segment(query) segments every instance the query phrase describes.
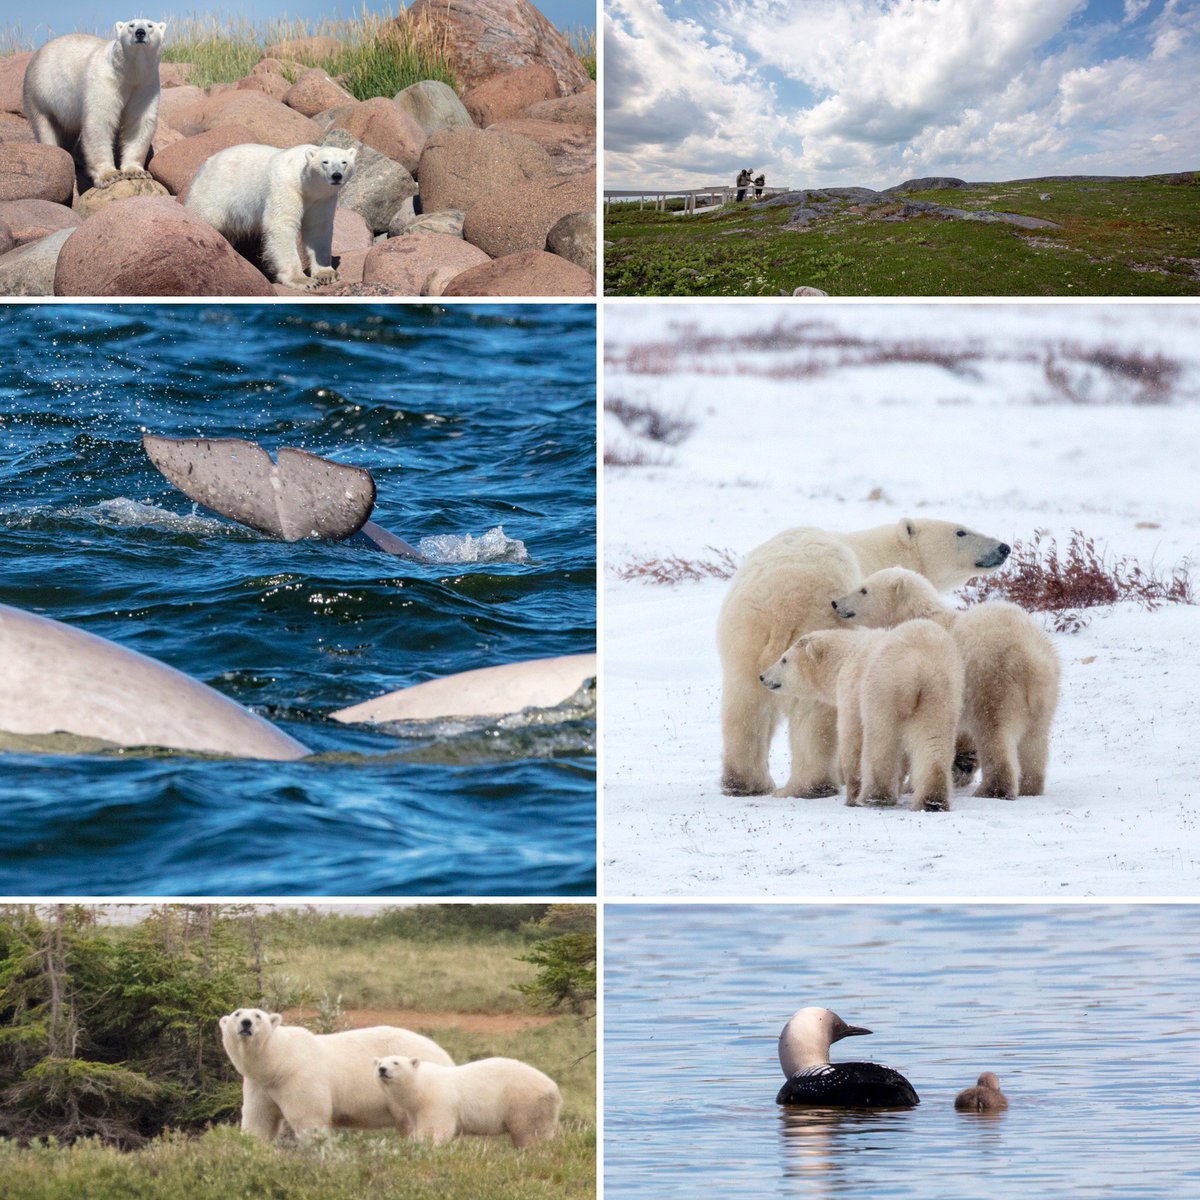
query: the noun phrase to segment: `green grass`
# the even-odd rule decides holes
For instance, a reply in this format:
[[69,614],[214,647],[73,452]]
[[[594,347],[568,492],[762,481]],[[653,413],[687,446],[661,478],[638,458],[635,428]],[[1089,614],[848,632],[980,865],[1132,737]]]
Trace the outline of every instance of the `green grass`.
[[22,1149],[11,1143],[0,1143],[0,1175],[6,1200],[298,1200],[442,1200],[451,1195],[482,1200],[566,1200],[594,1195],[595,1128],[569,1122],[556,1139],[521,1152],[500,1138],[460,1139],[439,1148],[385,1134],[342,1134],[310,1148],[265,1145],[228,1128],[214,1129],[194,1140],[169,1135],[136,1152],[127,1154],[91,1141],[64,1147],[53,1145]]
[[1159,177],[1093,184],[1056,181],[1000,185],[988,189],[916,193],[909,197],[957,207],[1020,213],[1058,221],[1064,228],[1033,231],[925,216],[898,221],[883,219],[900,211],[902,200],[880,209],[819,219],[806,231],[784,231],[791,210],[785,206],[763,209],[729,205],[717,213],[688,217],[637,210],[636,203],[615,205],[606,217],[604,237],[615,244],[605,254],[606,295],[775,295],[801,285],[817,286],[833,295],[1200,295],[1200,179],[1180,186]]

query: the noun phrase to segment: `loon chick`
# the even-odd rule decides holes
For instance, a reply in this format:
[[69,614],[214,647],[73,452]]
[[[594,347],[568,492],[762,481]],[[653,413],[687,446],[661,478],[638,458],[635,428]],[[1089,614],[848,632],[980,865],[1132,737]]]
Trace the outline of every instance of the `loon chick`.
[[989,1071],[979,1075],[976,1086],[965,1089],[955,1099],[954,1106],[957,1111],[982,1112],[998,1112],[1008,1108],[1008,1100],[1001,1091],[997,1076]]
[[907,1079],[891,1068],[868,1062],[830,1063],[829,1050],[832,1043],[846,1037],[870,1034],[872,1030],[848,1025],[831,1010],[809,1006],[795,1013],[781,1032],[778,1048],[781,1067],[788,1079],[776,1097],[776,1103],[820,1107],[871,1108],[909,1108],[919,1104],[919,1097]]

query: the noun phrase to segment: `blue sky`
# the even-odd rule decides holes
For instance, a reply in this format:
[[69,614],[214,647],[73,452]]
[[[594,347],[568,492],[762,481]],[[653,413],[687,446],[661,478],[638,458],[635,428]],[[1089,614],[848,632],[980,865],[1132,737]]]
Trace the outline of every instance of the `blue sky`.
[[[241,0],[233,4],[209,4],[187,0],[177,3],[149,0],[142,7],[126,8],[130,0],[119,0],[117,9],[112,9],[110,0],[55,0],[42,10],[26,7],[24,13],[40,11],[50,14],[48,21],[23,17],[19,23],[25,36],[38,46],[47,38],[47,23],[55,35],[79,30],[95,31],[100,24],[106,30],[120,20],[135,16],[170,20],[172,15],[209,14],[244,16],[255,23],[282,16],[313,21],[332,16],[358,14],[364,6],[361,0],[274,0]],[[536,6],[560,30],[583,26],[596,28],[596,0],[536,0]],[[401,6],[408,7],[404,0],[367,0],[365,7],[372,12],[395,14]]]
[[937,174],[992,181],[1047,174],[1142,174],[1200,168],[1200,0],[605,0],[605,186],[679,187],[731,181],[742,166],[765,172],[768,182],[796,187],[830,185],[889,186],[908,178]]

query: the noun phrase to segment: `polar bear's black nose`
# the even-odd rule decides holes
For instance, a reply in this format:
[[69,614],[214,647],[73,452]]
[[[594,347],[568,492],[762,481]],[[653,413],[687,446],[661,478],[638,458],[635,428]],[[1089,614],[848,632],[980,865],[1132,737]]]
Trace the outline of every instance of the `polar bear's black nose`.
[[140,42],[145,40],[146,36],[146,31],[144,28],[140,27],[135,30],[135,40]]
[[1001,543],[997,550],[1003,557],[1007,557],[1011,553],[1011,548],[1009,545]]
[[838,600],[834,600],[830,602],[835,612],[838,608]]
[[252,1025],[252,1021],[248,1018],[243,1018],[241,1024],[243,1029],[249,1030]]
[[381,1064],[378,1069],[379,1076],[383,1078],[387,1078],[387,1068]]
[[343,180],[343,176],[341,172],[334,172],[331,177],[333,183],[339,183]]

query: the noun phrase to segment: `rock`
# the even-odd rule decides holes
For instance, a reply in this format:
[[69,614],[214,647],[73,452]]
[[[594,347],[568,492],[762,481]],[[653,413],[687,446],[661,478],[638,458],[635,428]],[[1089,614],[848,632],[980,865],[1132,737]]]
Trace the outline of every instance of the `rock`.
[[235,251],[217,231],[174,200],[166,198],[134,198],[108,205],[68,235],[58,259],[54,280],[54,295],[66,296],[273,296],[271,283]]
[[351,209],[340,206],[335,208],[332,245],[332,253],[336,256],[342,256],[350,252],[369,250],[374,242],[372,232],[361,215]]
[[159,123],[167,125],[178,131],[186,137],[202,132],[203,108],[207,98],[203,89],[190,85],[184,85],[160,92],[159,112],[158,117]]
[[455,278],[443,291],[444,296],[583,296],[595,294],[595,279],[585,271],[557,255],[540,249],[510,255],[470,269]]
[[488,256],[482,251],[458,238],[439,233],[419,232],[388,240],[374,247],[367,255],[363,273],[363,284],[384,284],[396,295],[420,295],[429,277],[439,268],[456,268],[458,275],[472,267],[490,262]]
[[548,121],[559,121],[569,124],[586,126],[595,131],[597,123],[597,112],[596,85],[593,81],[584,91],[557,99],[546,100],[536,104],[527,109],[523,116],[531,120]]
[[414,198],[410,196],[403,201],[389,220],[386,236],[393,237],[403,234],[411,223],[418,217],[415,211]]
[[324,136],[320,144],[357,149],[355,169],[349,181],[342,186],[339,205],[359,213],[373,233],[385,232],[393,215],[405,199],[416,194],[417,186],[411,174],[402,166],[387,156],[363,144],[343,130],[334,130]]
[[[790,295],[793,297],[827,297],[828,293],[820,289],[805,285],[794,288]],[[789,293],[783,292],[783,296]]]
[[394,102],[382,96],[351,105],[344,116],[339,117],[330,128],[344,130],[360,142],[373,148],[404,167],[410,174],[417,170],[422,148],[426,140],[425,132],[415,118],[397,108]]
[[531,106],[540,102],[559,97],[561,93],[555,73],[548,66],[533,64],[495,75],[469,90],[463,97],[463,104],[478,127],[486,128],[498,122],[519,117]]
[[184,140],[184,135],[164,124],[158,123],[151,141],[152,157],[159,154],[168,147]]
[[343,48],[343,43],[333,36],[315,35],[282,41],[266,48],[263,57],[307,63],[333,58],[339,55]]
[[439,267],[426,279],[420,294],[424,296],[440,296],[444,294],[447,286],[461,273],[456,268],[448,267]]
[[504,193],[516,185],[553,175],[553,167],[547,152],[535,142],[506,133],[454,127],[436,133],[426,143],[421,156],[418,173],[422,211],[427,212],[448,208],[469,210],[477,201]]
[[4,221],[0,218],[0,257],[12,250],[16,244],[12,231]]
[[11,143],[35,143],[36,139],[29,124],[23,117],[3,112],[0,116],[0,144]]
[[595,277],[597,264],[596,256],[597,222],[595,210],[587,210],[568,214],[558,220],[547,235],[546,249],[566,259]]
[[284,64],[276,59],[266,58],[259,61],[252,69],[249,75],[235,82],[235,89],[242,90],[256,91],[282,102],[293,86],[284,73]]
[[10,229],[14,242],[18,246],[44,238],[61,230],[75,228],[83,219],[71,209],[63,205],[39,199],[5,201],[0,204],[0,221]]
[[405,234],[417,232],[431,232],[461,238],[466,214],[463,210],[444,209],[436,212],[416,216],[404,231]]
[[526,250],[544,250],[550,230],[562,216],[595,207],[595,175],[569,176],[555,176],[518,183],[482,199],[468,209],[463,230],[463,237],[496,259]]
[[283,98],[284,104],[307,117],[311,118],[333,107],[354,102],[354,97],[330,78],[326,72],[318,68],[310,68],[302,72]]
[[1050,193],[1043,193],[1039,195],[1039,199],[1044,202],[1049,201],[1053,198]]
[[159,65],[160,90],[186,85],[194,69],[194,65],[189,63],[164,62]]
[[14,53],[0,60],[0,111],[11,113],[24,116],[22,93],[25,72],[34,51]]
[[917,191],[940,190],[964,188],[968,186],[964,180],[953,177],[924,177],[908,180],[885,190],[886,193],[905,193]]
[[312,118],[314,124],[324,133],[329,131],[341,120],[347,117],[350,113],[360,102],[353,99],[344,104],[336,105],[321,112]]
[[91,188],[79,195],[73,205],[74,210],[86,220],[101,209],[115,202],[137,197],[167,197],[171,194],[163,185],[152,178],[141,176],[121,176],[101,186]]
[[428,20],[436,30],[448,36],[452,59],[460,86],[469,89],[500,72],[532,64],[542,64],[553,70],[563,94],[571,94],[587,86],[590,80],[568,42],[528,0],[415,0],[408,10],[407,19]]
[[338,283],[357,284],[362,283],[365,262],[370,249],[348,251],[340,255],[337,265]]
[[203,131],[210,131],[224,125],[237,124],[251,130],[253,142],[284,148],[320,141],[321,131],[312,121],[279,101],[254,91],[236,90],[209,97],[204,103],[201,122]]
[[443,128],[472,127],[474,123],[470,115],[453,89],[441,81],[427,80],[414,84],[398,93],[394,98],[394,102],[399,109],[413,117],[422,128],[427,137]]
[[526,118],[500,121],[488,128],[524,137],[536,142],[546,150],[557,173],[566,175],[583,173],[596,167],[596,136],[594,128],[557,121],[549,121]]
[[74,230],[66,228],[11,250],[0,258],[0,296],[53,296],[56,263],[63,246]]
[[181,139],[153,156],[148,168],[151,176],[176,196],[184,196],[193,179],[207,160],[219,151],[236,145],[255,142],[254,134],[245,126],[232,123],[219,126],[210,131]]
[[71,154],[59,147],[39,144],[7,143],[0,146],[0,200],[41,199],[68,205],[73,195],[75,179],[75,166]]
[[909,201],[904,204],[901,215],[905,217],[927,215],[950,219],[992,224],[1006,224],[1025,229],[1062,228],[1060,224],[1048,220],[1017,214],[984,210],[967,210],[935,204],[927,201]]

